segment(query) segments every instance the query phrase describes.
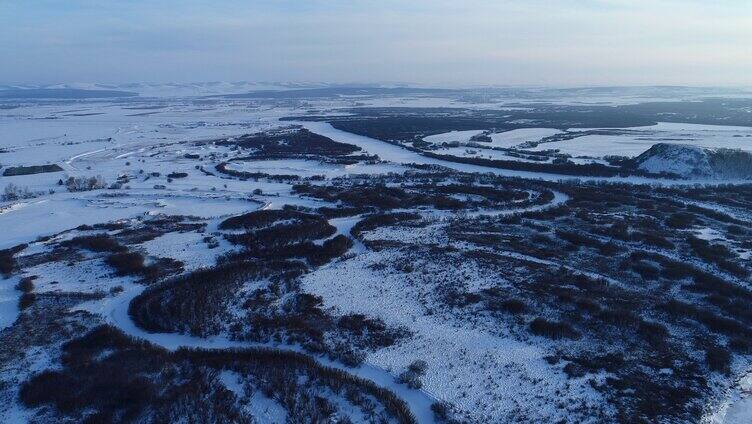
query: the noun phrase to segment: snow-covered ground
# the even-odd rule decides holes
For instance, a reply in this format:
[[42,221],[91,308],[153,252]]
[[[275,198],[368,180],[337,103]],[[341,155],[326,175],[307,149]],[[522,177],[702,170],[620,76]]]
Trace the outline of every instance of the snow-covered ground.
[[[267,88],[285,89],[294,87],[227,85],[199,87],[133,86],[160,98],[105,101],[45,102],[0,110],[0,174],[6,167],[57,164],[64,171],[11,177],[0,176],[0,192],[10,184],[30,190],[30,199],[0,201],[0,249],[30,242],[29,250],[45,248],[34,240],[79,226],[162,214],[193,216],[213,221],[206,231],[165,234],[139,245],[147,255],[180,260],[188,271],[213,265],[218,255],[233,248],[218,237],[219,247],[209,250],[203,240],[215,231],[218,218],[264,208],[279,209],[286,205],[317,207],[330,203],[293,194],[292,184],[227,178],[214,167],[229,160],[228,169],[277,175],[320,176],[330,179],[346,176],[403,173],[413,164],[436,165],[460,171],[555,182],[576,177],[492,168],[429,158],[413,150],[338,130],[324,122],[279,122],[281,117],[302,113],[288,105],[266,104],[253,101],[216,99],[196,101],[166,97],[203,89],[205,94]],[[589,406],[603,403],[602,396],[583,379],[569,379],[561,372],[552,372],[540,347],[516,341],[501,330],[494,332],[444,320],[441,315],[427,314],[420,303],[418,289],[393,275],[382,275],[371,266],[385,258],[356,241],[349,260],[336,262],[303,277],[303,288],[324,298],[325,305],[343,313],[362,313],[383,319],[388,325],[408,327],[414,334],[410,341],[372,352],[363,366],[352,370],[325,358],[321,364],[343,369],[388,388],[407,401],[422,423],[433,421],[429,406],[437,399],[448,400],[461,409],[492,418],[511,411],[542,420],[565,418],[545,401],[566,395]],[[174,334],[151,334],[135,326],[127,312],[128,302],[144,288],[126,278],[112,279],[99,261],[87,259],[75,268],[56,262],[35,267],[35,292],[44,293],[58,291],[88,293],[124,286],[124,292],[87,303],[81,308],[100,315],[128,333],[171,349],[182,347],[247,347],[255,345],[222,337],[207,339]],[[536,146],[536,150],[556,149],[574,156],[602,157],[608,155],[636,156],[657,143],[680,143],[706,147],[728,147],[752,151],[752,128],[660,123],[656,126],[636,128],[624,135],[592,135]],[[380,158],[383,162],[342,165],[302,159],[232,160],[243,153],[210,141],[296,124],[338,142],[353,144]],[[318,113],[346,113],[339,109],[355,105],[421,107],[446,105],[446,98],[418,97],[321,100],[306,104]],[[739,424],[749,422],[752,402],[747,396],[751,382],[744,380],[714,423]],[[552,128],[531,128],[492,134],[488,147],[509,148],[563,133]],[[11,325],[18,315],[18,276],[0,280],[0,330]],[[393,378],[416,358],[428,363],[424,390],[409,390]],[[120,179],[118,187],[71,193],[58,183],[68,177],[90,177],[100,175],[110,186]],[[284,412],[275,401],[257,393],[249,406],[255,416],[273,422],[284,422]],[[499,150],[468,151],[469,147],[448,147],[436,153],[521,161]],[[455,131],[426,137],[424,141],[439,145],[456,141],[465,143],[483,131]],[[666,185],[705,182],[634,178],[576,178],[582,180]],[[330,219],[339,234],[348,235],[361,216]],[[567,196],[557,190],[550,204],[495,213],[530,212],[566,203]],[[221,380],[232,390],[241,390],[236,374],[226,373]],[[711,229],[700,229],[696,235],[711,241],[719,236]],[[469,283],[475,290],[484,287],[486,276],[478,275]],[[395,237],[429,237],[416,230]],[[295,350],[296,346],[276,346]]]
[[425,390],[438,398],[446,400],[470,412],[475,419],[498,419],[513,410],[532,421],[546,422],[558,416],[554,407],[541,399],[552,398],[566,386],[571,399],[597,404],[603,400],[585,381],[571,383],[563,373],[553,373],[542,357],[547,353],[535,347],[444,319],[441,315],[426,314],[425,307],[418,302],[419,292],[404,276],[386,275],[372,270],[374,263],[391,260],[373,252],[368,252],[324,270],[319,270],[304,277],[303,289],[323,296],[327,306],[331,306],[343,313],[360,313],[381,318],[388,324],[405,326],[415,333],[410,340],[379,351],[369,356],[368,361],[397,374],[414,360],[425,360],[429,367],[424,382]]
[[556,129],[544,128],[528,128],[524,129],[520,129],[499,133],[495,133],[491,135],[492,143],[492,147],[499,147],[510,148],[515,147],[523,143],[531,141],[540,141],[541,139],[561,133],[562,131]]
[[[615,155],[632,157],[641,154],[655,144],[664,143],[687,144],[700,147],[741,149],[752,152],[752,128],[746,127],[669,123],[663,122],[653,126],[629,128],[630,133],[623,135],[587,135],[570,140],[539,144],[534,150],[543,150],[556,149],[563,153],[578,156],[603,157],[609,155]],[[586,131],[582,129],[574,129],[570,131]]]
[[369,174],[386,174],[391,172],[398,173],[404,172],[406,168],[393,164],[364,164],[360,163],[349,165],[341,165],[308,160],[296,160],[287,159],[283,160],[258,160],[231,162],[226,166],[229,170],[256,173],[263,173],[271,175],[296,175],[304,178],[316,176],[323,176],[327,178],[332,178],[341,177],[346,175]]
[[456,142],[461,142],[465,143],[469,141],[472,137],[482,133],[482,130],[469,130],[467,131],[453,131],[446,133],[438,134],[425,137],[423,140],[429,143],[438,144]]
[[299,122],[299,124],[313,132],[326,136],[336,141],[355,145],[360,147],[367,152],[378,155],[382,160],[405,164],[437,165],[462,172],[475,173],[492,173],[500,176],[558,182],[570,180],[635,184],[644,184],[674,186],[678,185],[713,184],[748,184],[747,180],[726,180],[721,182],[704,179],[672,180],[642,177],[584,177],[525,171],[520,171],[496,168],[478,165],[466,164],[426,157],[414,151],[392,144],[385,143],[375,139],[342,131],[334,128],[331,124],[324,122]]

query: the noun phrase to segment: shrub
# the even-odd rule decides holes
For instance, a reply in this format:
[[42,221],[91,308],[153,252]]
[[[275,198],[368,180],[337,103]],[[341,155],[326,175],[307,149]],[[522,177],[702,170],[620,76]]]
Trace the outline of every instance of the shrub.
[[0,273],[5,275],[9,275],[13,271],[16,266],[16,261],[14,255],[25,249],[27,245],[23,244],[8,249],[0,250]]
[[282,208],[281,210],[258,210],[241,215],[228,218],[220,223],[219,229],[224,230],[235,230],[239,229],[254,230],[270,226],[276,222],[290,220],[296,222],[313,222],[320,223],[323,219],[319,216]]
[[[557,229],[555,232],[557,236],[561,239],[566,241],[575,246],[582,247],[586,247],[602,249],[602,243],[598,240],[593,238],[577,232],[573,232],[562,230]],[[607,247],[605,251],[608,251]]]
[[571,362],[564,366],[563,370],[569,378],[581,378],[587,374],[587,370],[579,364]]
[[714,346],[707,349],[705,357],[707,365],[711,370],[725,374],[730,373],[731,353],[726,349],[719,346]]
[[729,342],[729,347],[735,352],[743,354],[749,354],[752,350],[752,343],[748,340],[744,338],[738,337],[733,337]]
[[354,225],[351,231],[352,235],[357,238],[360,238],[364,232],[370,231],[380,227],[393,225],[399,223],[407,221],[417,220],[421,218],[421,215],[416,213],[394,213],[390,214],[377,214],[368,216]]
[[672,228],[681,229],[685,229],[691,227],[695,222],[695,217],[693,214],[682,212],[677,212],[669,216],[665,221],[666,225]]
[[410,370],[406,370],[399,375],[397,379],[399,383],[407,385],[410,389],[418,389],[422,388],[423,384],[420,378],[420,375]]
[[528,306],[522,301],[518,299],[507,299],[500,301],[493,301],[489,302],[489,307],[494,310],[502,311],[507,312],[513,314],[519,314],[525,312]]
[[76,192],[87,191],[105,188],[107,185],[104,179],[99,175],[93,177],[69,177],[66,182],[66,188],[71,192]]
[[45,193],[43,192],[33,192],[28,189],[28,187],[24,187],[22,188],[13,183],[10,183],[5,186],[2,196],[0,196],[0,200],[5,201],[13,201],[17,200],[33,198]]
[[117,275],[122,276],[131,275],[135,275],[143,273],[145,269],[144,263],[145,259],[142,254],[135,252],[125,252],[123,253],[115,253],[107,257],[106,263],[115,269]]
[[660,275],[660,269],[654,265],[648,262],[639,262],[632,265],[632,269],[644,279],[647,280],[653,280],[657,279]]
[[327,241],[325,241],[320,249],[317,249],[310,253],[307,257],[310,263],[315,266],[319,266],[331,261],[331,260],[344,254],[353,246],[352,240],[346,236],[341,234]]
[[449,405],[444,402],[439,401],[435,402],[431,405],[431,409],[437,421],[443,421],[447,419],[449,415],[450,410]]
[[539,317],[531,322],[529,326],[530,332],[535,335],[545,337],[556,340],[557,339],[576,339],[580,337],[580,334],[567,323],[546,320],[545,318]]
[[669,335],[668,331],[665,326],[659,323],[648,322],[646,321],[641,321],[638,326],[638,332],[643,339],[654,348],[665,346]]
[[22,278],[16,286],[16,289],[25,293],[29,293],[33,291],[34,287],[34,283],[32,282],[36,279],[35,275],[34,277],[28,277]]
[[20,298],[19,301],[19,309],[24,310],[29,307],[34,303],[36,299],[36,295],[33,293],[23,293]]
[[4,170],[3,176],[12,176],[29,175],[43,173],[47,173],[63,171],[63,170],[59,165],[55,164],[49,165],[23,166],[13,167],[9,167]]
[[60,243],[61,246],[68,247],[75,247],[82,248],[96,252],[121,252],[126,250],[126,248],[118,243],[115,239],[106,234],[98,234],[96,235],[75,237],[69,240],[66,240]]
[[20,386],[19,399],[27,407],[33,408],[46,406],[65,416],[61,421],[108,422],[213,422],[248,423],[248,417],[239,411],[236,397],[231,395],[216,378],[217,372],[227,368],[247,375],[266,395],[278,400],[287,411],[289,421],[298,423],[329,422],[333,411],[332,405],[315,394],[320,393],[343,393],[354,406],[368,407],[358,399],[375,400],[382,405],[386,413],[385,421],[401,424],[415,424],[416,420],[406,403],[392,392],[369,381],[340,370],[323,366],[314,358],[300,353],[271,349],[224,349],[220,350],[182,349],[172,352],[136,340],[109,326],[100,326],[84,336],[63,345],[62,368],[43,372],[32,377]]
[[420,376],[425,375],[426,372],[428,367],[427,363],[423,360],[415,360],[408,366],[408,370]]
[[747,231],[746,229],[738,225],[729,225],[727,229],[728,233],[734,235],[746,235]]

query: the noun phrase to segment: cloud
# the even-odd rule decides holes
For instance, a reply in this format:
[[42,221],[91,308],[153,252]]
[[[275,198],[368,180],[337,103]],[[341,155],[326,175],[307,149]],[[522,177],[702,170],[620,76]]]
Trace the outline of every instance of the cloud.
[[277,0],[200,2],[196,1],[77,1],[33,0],[3,4],[6,13],[0,14],[0,55],[8,60],[0,70],[0,82],[55,82],[88,80],[106,82],[146,81],[261,80],[329,81],[339,82],[404,81],[428,84],[551,84],[555,85],[638,84],[751,85],[752,55],[748,41],[752,39],[752,7],[748,1],[609,0],[509,1],[478,0],[454,1]]

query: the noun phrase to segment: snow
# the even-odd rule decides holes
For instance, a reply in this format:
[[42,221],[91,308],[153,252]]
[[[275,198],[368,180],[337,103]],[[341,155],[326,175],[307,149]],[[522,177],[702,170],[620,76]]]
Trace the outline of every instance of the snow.
[[[627,128],[631,133],[623,135],[588,135],[570,140],[539,144],[534,150],[539,151],[543,150],[556,149],[562,153],[578,156],[603,157],[609,155],[614,155],[632,157],[639,155],[654,145],[660,143],[667,143],[686,144],[700,147],[713,148],[736,148],[752,152],[752,128],[746,127],[672,123],[659,123],[654,126]],[[584,131],[587,129],[571,129],[570,131]]]
[[76,266],[70,266],[64,262],[51,262],[28,269],[25,275],[38,277],[34,282],[34,293],[58,292],[89,293],[105,292],[120,284],[119,279],[111,278],[112,271],[99,260],[83,260],[77,262]]
[[[248,404],[244,405],[247,411],[259,422],[274,424],[282,424],[286,423],[287,417],[287,412],[284,407],[274,400],[265,396],[260,390],[254,390]],[[224,370],[220,373],[219,377],[223,384],[239,398],[243,398],[245,396],[242,376],[234,371]]]
[[[229,159],[231,169],[272,174],[323,175],[327,178],[406,171],[411,163],[437,165],[456,170],[553,181],[570,180],[575,177],[498,169],[433,159],[401,147],[338,130],[324,122],[299,122],[303,127],[337,141],[354,144],[386,161],[374,164],[339,165],[302,160],[232,161],[234,154],[229,148],[203,142],[292,124],[276,120],[300,109],[264,108],[247,101],[224,101],[208,104],[177,99],[136,99],[121,103],[93,102],[26,104],[0,115],[2,166],[57,163],[65,172],[0,178],[0,190],[9,182],[41,193],[36,198],[0,203],[1,249],[83,225],[151,215],[190,215],[212,220],[204,232],[168,233],[139,246],[149,255],[184,261],[187,271],[213,265],[217,256],[233,247],[217,236],[220,247],[209,250],[202,239],[212,233],[221,217],[263,208],[280,208],[286,205],[319,207],[328,202],[292,195],[290,184],[231,179],[216,172],[213,166]],[[545,362],[546,347],[517,341],[503,328],[492,330],[426,313],[419,290],[405,276],[385,275],[368,267],[375,263],[400,259],[369,251],[357,240],[349,260],[335,262],[303,277],[303,289],[323,296],[326,305],[342,313],[362,313],[381,318],[390,325],[409,327],[416,334],[408,340],[370,354],[364,366],[352,369],[323,358],[317,358],[320,364],[345,370],[394,391],[409,404],[421,422],[433,422],[430,405],[438,399],[450,401],[476,415],[497,423],[511,410],[540,421],[554,421],[565,416],[544,401],[560,398],[562,393],[592,405],[604,401],[584,380],[568,380],[558,368]],[[173,350],[182,347],[225,348],[266,346],[300,352],[300,347],[239,342],[220,336],[205,339],[176,334],[148,333],[136,327],[126,312],[130,300],[144,289],[129,278],[114,278],[98,257],[91,255],[72,268],[56,262],[31,268],[23,275],[38,275],[34,291],[96,292],[122,285],[124,292],[86,303],[80,308],[99,314],[127,333]],[[666,137],[701,147],[738,147],[752,152],[752,128],[661,123],[623,136],[588,136],[562,142],[541,144],[536,150],[559,149],[574,156],[637,155]],[[428,97],[407,98],[351,98],[339,101],[322,100],[310,103],[331,114],[344,105],[447,106],[447,99]],[[56,182],[66,176],[102,176],[111,184],[122,174],[129,176],[128,189],[69,193]],[[530,128],[493,134],[489,147],[507,148],[562,132],[552,128]],[[18,276],[0,281],[0,330],[12,324],[18,314]],[[737,394],[730,398],[721,423],[734,424],[751,421],[752,401],[747,395],[752,385],[743,381]],[[284,422],[287,416],[279,404],[255,390],[248,407],[261,422]],[[413,359],[423,359],[429,363],[424,390],[409,390],[394,379]],[[151,94],[249,90],[248,85],[197,86],[136,86]],[[544,209],[567,201],[565,194],[555,191],[552,204],[513,210],[489,210],[468,212],[466,218]],[[497,276],[484,275],[469,265],[460,270],[475,276],[466,283],[468,290],[479,290],[499,283]],[[389,230],[392,238],[418,241],[436,239],[435,226],[420,230]],[[673,181],[644,178],[577,178],[581,180],[660,184],[693,184],[701,180]],[[434,144],[452,141],[468,142],[478,131],[453,131],[424,138]],[[471,154],[463,146],[437,152],[513,159],[500,151],[483,149]],[[348,234],[361,216],[330,219],[338,234]],[[235,373],[224,372],[220,379],[237,394],[243,388]],[[454,218],[448,212],[428,210],[424,218],[438,222]],[[699,227],[695,233],[706,240],[718,239],[716,231]],[[185,171],[188,177],[167,182],[166,174]],[[531,262],[537,259],[509,252],[510,257]],[[44,243],[31,243],[29,251],[45,250]],[[186,153],[201,155],[200,161],[185,158]],[[194,168],[202,165],[212,176]],[[462,107],[463,103],[451,103],[450,107]],[[161,176],[145,178],[155,171]],[[490,103],[478,107],[499,107]],[[371,236],[387,236],[376,231]]]
[[695,230],[695,236],[698,238],[709,241],[720,240],[725,240],[724,235],[718,231],[714,229],[706,227],[703,227]]
[[18,305],[20,294],[21,293],[14,288],[19,279],[15,278],[9,278],[7,279],[0,279],[0,330],[1,330],[11,325],[16,319],[19,312]]
[[727,397],[718,408],[702,419],[705,424],[747,424],[752,422],[752,373],[748,373],[738,380],[730,391]]
[[202,196],[172,196],[168,193],[161,195],[135,192],[125,197],[102,197],[96,192],[82,193],[60,193],[45,199],[23,202],[25,206],[0,214],[0,227],[4,229],[4,235],[0,242],[0,249],[6,248],[33,240],[37,237],[49,235],[82,225],[99,223],[148,214],[187,215],[203,217],[221,216],[241,213],[250,209],[255,209],[258,205],[243,199]]
[[273,175],[297,175],[301,177],[324,176],[327,178],[333,178],[347,175],[362,174],[376,175],[374,174],[403,173],[406,168],[389,164],[367,164],[359,163],[351,165],[342,165],[315,161],[311,160],[291,159],[282,159],[280,160],[259,160],[236,162],[230,162],[226,168],[236,171],[257,172]]
[[168,257],[183,262],[186,271],[191,271],[196,269],[209,267],[215,265],[217,254],[230,248],[228,242],[221,237],[217,237],[216,240],[221,246],[210,250],[202,240],[208,235],[203,233],[194,231],[192,232],[174,232],[165,234],[152,240],[147,241],[141,245],[148,255],[159,257]]
[[539,400],[557,398],[557,392],[568,384],[573,386],[566,391],[573,398],[581,398],[593,403],[602,402],[597,393],[584,382],[569,383],[563,373],[552,368],[543,359],[547,352],[537,347],[466,326],[458,321],[446,320],[441,314],[427,315],[419,302],[417,289],[405,281],[403,276],[385,275],[372,271],[369,266],[378,262],[391,260],[376,252],[367,252],[347,261],[337,263],[323,271],[319,270],[303,277],[303,288],[324,298],[325,305],[333,307],[340,313],[362,313],[383,319],[390,326],[407,326],[414,334],[407,340],[369,355],[367,361],[398,375],[412,360],[421,359],[428,363],[428,371],[423,380],[425,389],[431,396],[448,401],[467,411],[471,411],[475,418],[496,422],[503,421],[504,414],[515,410],[532,420],[551,421],[556,413],[551,406]]
[[483,148],[487,145],[478,143],[481,145],[475,145],[464,147],[443,147],[433,151],[433,153],[461,157],[469,157],[490,159],[497,160],[503,160],[524,162],[533,163],[541,163],[541,162],[509,155],[506,151]]
[[436,144],[448,143],[456,141],[456,142],[467,143],[474,136],[484,132],[481,130],[469,130],[467,131],[453,131],[446,133],[438,134],[425,137],[423,140],[429,143]]
[[[418,153],[396,145],[387,143],[371,138],[346,132],[336,129],[326,122],[312,122],[305,121],[296,123],[313,132],[331,138],[332,140],[355,145],[372,154],[376,154],[383,160],[403,164],[414,164],[437,165],[462,172],[475,173],[490,173],[502,176],[559,182],[561,181],[574,180],[596,182],[609,182],[635,184],[647,184],[671,186],[676,185],[715,184],[712,180],[702,179],[674,180],[640,177],[579,177],[524,171],[518,171],[488,167],[484,166],[459,163],[426,157]],[[725,180],[723,184],[747,184],[746,180]]]
[[638,157],[640,169],[655,173],[668,172],[684,176],[689,176],[697,172],[701,172],[707,175],[711,172],[708,158],[703,149],[693,146],[676,146],[676,148],[668,148],[672,145],[660,145],[668,147],[667,149],[653,153],[654,147],[647,151],[644,160],[642,155]]
[[548,128],[527,128],[523,129],[519,129],[498,133],[491,134],[492,143],[492,147],[512,148],[529,141],[538,141],[546,137],[562,133],[562,131],[560,130]]
[[[301,348],[297,346],[278,345],[269,343],[259,343],[235,341],[223,336],[204,338],[172,333],[149,333],[137,327],[128,314],[128,306],[133,298],[144,290],[143,286],[130,283],[124,283],[125,290],[117,296],[84,303],[76,307],[77,310],[83,310],[97,314],[129,335],[145,340],[173,351],[182,347],[212,349],[271,347],[279,349],[300,352]],[[328,359],[319,357],[315,359],[322,365],[344,370],[359,377],[367,379],[394,392],[408,404],[420,423],[433,423],[433,415],[429,407],[434,401],[425,391],[411,390],[395,381],[395,376],[375,365],[367,363],[356,368],[350,368]]]
[[249,408],[251,412],[252,416],[256,417],[260,422],[267,423],[283,424],[287,422],[287,412],[279,403],[272,399],[265,396],[262,392],[257,390],[251,398]]
[[670,172],[687,178],[696,177],[711,179],[727,179],[736,178],[747,179],[752,178],[752,152],[740,150],[720,150],[700,147],[691,145],[659,143],[653,146],[647,151],[636,158],[638,168],[652,172]]

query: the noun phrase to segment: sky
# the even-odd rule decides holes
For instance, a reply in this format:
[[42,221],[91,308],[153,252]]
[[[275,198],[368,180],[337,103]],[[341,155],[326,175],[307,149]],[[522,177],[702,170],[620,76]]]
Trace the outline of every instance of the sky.
[[530,86],[649,85],[752,86],[752,1],[748,0],[261,0],[150,0],[0,0],[0,83],[45,84],[81,82],[119,83],[141,82],[258,81],[360,83],[409,83],[433,86],[521,85]]

